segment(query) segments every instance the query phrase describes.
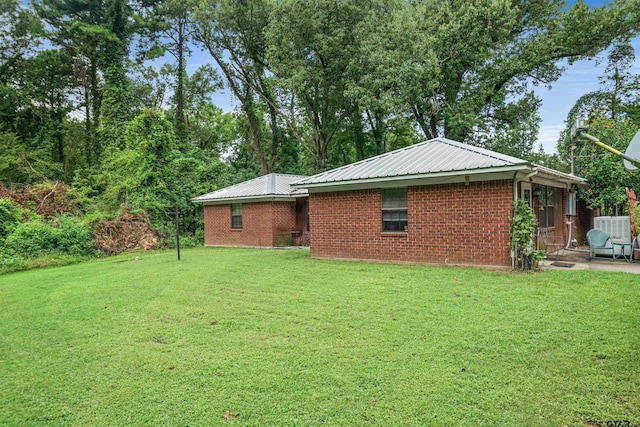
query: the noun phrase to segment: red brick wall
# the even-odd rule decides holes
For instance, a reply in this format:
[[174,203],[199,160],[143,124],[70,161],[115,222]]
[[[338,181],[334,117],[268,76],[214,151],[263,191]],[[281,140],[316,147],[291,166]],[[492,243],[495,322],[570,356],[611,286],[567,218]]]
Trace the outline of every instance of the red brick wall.
[[317,257],[410,261],[449,264],[464,264],[510,266],[510,246],[509,227],[513,196],[511,180],[472,183],[467,187],[463,183],[408,187],[408,218],[409,224],[407,233],[382,233],[381,228],[381,201],[379,189],[323,193],[312,193],[310,197],[311,255]]
[[288,246],[292,244],[291,235],[291,231],[296,228],[296,214],[295,201],[288,203],[281,202],[272,204],[272,231],[274,242],[274,246]]
[[242,203],[243,223],[243,228],[238,230],[231,229],[231,209],[229,204],[223,205],[204,205],[204,223],[205,245],[218,246],[233,246],[272,247],[278,245],[288,245],[290,241],[290,234],[296,223],[295,212],[295,201],[290,202],[270,202]]

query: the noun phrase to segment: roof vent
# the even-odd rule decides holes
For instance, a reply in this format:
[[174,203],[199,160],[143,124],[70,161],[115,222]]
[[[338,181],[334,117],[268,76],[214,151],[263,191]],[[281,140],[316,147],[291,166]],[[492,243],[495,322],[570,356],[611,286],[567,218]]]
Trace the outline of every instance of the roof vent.
[[267,189],[266,193],[269,194],[276,194],[276,175],[273,173],[267,175]]

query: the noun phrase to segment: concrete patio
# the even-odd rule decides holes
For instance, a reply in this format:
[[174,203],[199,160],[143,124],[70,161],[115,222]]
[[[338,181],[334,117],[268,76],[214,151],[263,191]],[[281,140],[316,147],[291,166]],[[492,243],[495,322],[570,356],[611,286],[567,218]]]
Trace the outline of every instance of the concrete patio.
[[[557,259],[555,252],[547,255],[547,259],[541,262],[541,268],[545,270],[593,270],[617,272],[624,272],[636,274],[640,274],[640,260],[635,260],[635,262],[628,262],[622,257],[612,261],[611,257],[600,256],[594,257],[591,261],[587,260],[589,253],[588,249],[573,249],[569,250],[566,249],[558,251]],[[552,265],[557,262],[558,261],[557,265]],[[572,266],[568,265],[575,264]]]

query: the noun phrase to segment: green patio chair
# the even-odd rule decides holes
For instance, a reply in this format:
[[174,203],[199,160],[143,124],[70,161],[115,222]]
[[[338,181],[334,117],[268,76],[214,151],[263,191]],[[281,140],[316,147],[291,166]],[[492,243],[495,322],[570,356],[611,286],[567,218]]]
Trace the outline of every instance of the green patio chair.
[[632,249],[630,258],[631,260],[631,262],[635,262],[634,259],[635,252],[636,253],[640,253],[640,236],[636,236],[632,244]]
[[589,246],[589,255],[588,260],[592,259],[594,251],[597,249],[612,250],[612,258],[614,255],[614,250],[611,241],[610,237],[607,233],[602,230],[598,229],[592,229],[587,232],[587,239]]

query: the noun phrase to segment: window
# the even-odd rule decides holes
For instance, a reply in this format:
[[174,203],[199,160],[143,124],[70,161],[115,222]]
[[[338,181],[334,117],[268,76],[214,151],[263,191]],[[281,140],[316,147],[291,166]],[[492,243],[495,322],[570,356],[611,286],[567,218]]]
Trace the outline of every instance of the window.
[[525,201],[528,205],[529,208],[532,208],[532,188],[530,183],[526,182],[522,182],[521,185],[521,199]]
[[382,231],[395,231],[406,232],[408,228],[407,197],[407,188],[394,188],[392,189],[384,189],[381,191],[382,205]]
[[540,196],[539,203],[540,207],[539,226],[542,228],[547,228],[554,227],[554,216],[555,218],[554,211],[555,204],[554,201],[554,188],[546,186],[540,186]]
[[242,204],[231,204],[231,228],[234,229],[242,229]]

